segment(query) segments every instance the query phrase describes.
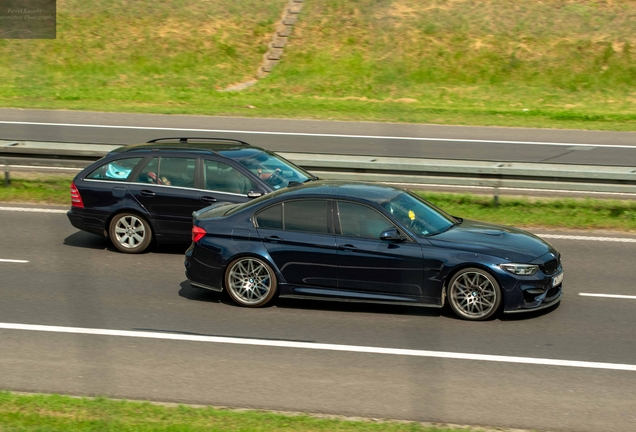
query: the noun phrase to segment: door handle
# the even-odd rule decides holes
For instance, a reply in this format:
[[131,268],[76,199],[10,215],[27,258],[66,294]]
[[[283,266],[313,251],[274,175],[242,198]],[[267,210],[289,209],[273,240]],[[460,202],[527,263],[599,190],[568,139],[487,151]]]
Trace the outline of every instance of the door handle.
[[350,244],[346,244],[341,246],[341,249],[351,251],[357,251],[359,250],[358,247],[355,246]]
[[153,191],[149,190],[141,190],[140,193],[143,196],[151,197],[155,196],[155,193]]
[[203,201],[208,203],[212,203],[217,202],[217,199],[211,196],[202,196],[200,197],[201,201]]
[[280,237],[276,236],[268,236],[264,237],[264,240],[272,242],[277,242],[283,240]]

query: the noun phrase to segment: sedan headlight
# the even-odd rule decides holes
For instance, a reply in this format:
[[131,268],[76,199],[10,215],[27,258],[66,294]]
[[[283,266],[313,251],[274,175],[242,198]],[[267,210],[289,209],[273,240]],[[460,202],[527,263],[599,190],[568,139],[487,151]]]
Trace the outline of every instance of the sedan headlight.
[[500,264],[499,267],[513,274],[518,275],[530,276],[535,274],[539,269],[538,265],[522,264],[506,263],[508,264]]

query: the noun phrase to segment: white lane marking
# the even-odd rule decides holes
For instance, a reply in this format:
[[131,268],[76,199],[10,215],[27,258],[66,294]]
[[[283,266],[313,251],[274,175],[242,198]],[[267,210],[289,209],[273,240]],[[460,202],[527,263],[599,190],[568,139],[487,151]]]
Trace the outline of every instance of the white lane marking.
[[69,211],[67,210],[54,209],[34,208],[12,207],[0,207],[0,211],[7,211],[26,212],[49,213],[66,213]]
[[542,238],[553,239],[559,239],[574,240],[589,241],[612,242],[632,243],[636,243],[636,238],[626,238],[604,237],[583,236],[577,235],[568,235],[546,234],[536,234]]
[[589,293],[579,293],[579,296],[592,297],[608,298],[623,299],[629,299],[636,300],[636,296],[630,295],[605,294]]
[[299,136],[314,137],[326,137],[345,138],[368,139],[402,140],[425,141],[435,141],[477,143],[509,144],[518,145],[537,145],[567,147],[581,147],[592,148],[596,147],[607,148],[615,148],[636,149],[636,146],[624,145],[587,144],[575,143],[562,143],[530,141],[511,141],[444,138],[404,137],[394,136],[362,135],[333,134],[315,133],[282,132],[210,129],[188,128],[155,127],[112,125],[78,124],[66,123],[31,122],[9,121],[0,121],[1,124],[74,127],[115,129],[174,131],[197,132],[226,133],[265,135]]
[[0,262],[17,263],[27,263],[30,261],[26,260],[22,260],[4,259],[0,259]]
[[[613,242],[636,243],[636,238],[625,238],[603,237],[584,236],[574,235],[544,234],[537,234],[537,235],[544,238],[553,239],[576,240],[587,241]],[[17,211],[26,212],[49,213],[67,213],[68,210],[38,208],[9,207],[0,207],[0,211]]]
[[86,328],[37,325],[10,323],[0,323],[0,329],[36,331],[46,332],[109,336],[130,337],[154,339],[186,341],[258,346],[269,347],[305,349],[378,354],[440,358],[525,364],[615,370],[636,372],[636,365],[611,363],[521,357],[448,352],[406,349],[316,343],[275,340],[247,339],[240,338],[167,333],[159,333],[143,331],[132,331]]

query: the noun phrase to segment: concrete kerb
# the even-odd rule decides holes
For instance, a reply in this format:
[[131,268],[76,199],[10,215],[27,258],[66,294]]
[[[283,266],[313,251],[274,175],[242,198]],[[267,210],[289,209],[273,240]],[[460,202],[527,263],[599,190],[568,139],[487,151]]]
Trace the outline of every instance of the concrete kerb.
[[283,54],[283,49],[286,45],[296,23],[298,19],[298,16],[302,9],[304,0],[289,0],[284,9],[283,13],[270,42],[268,46],[268,51],[264,54],[262,63],[259,66],[257,72],[257,78],[263,78],[267,76],[279,62]]
[[283,54],[283,50],[286,45],[296,23],[303,6],[304,0],[289,0],[284,9],[280,20],[277,24],[276,28],[268,45],[268,49],[263,56],[262,60],[257,69],[256,78],[245,82],[232,85],[220,91],[222,92],[235,91],[240,91],[250,87],[256,84],[258,79],[264,78],[271,72],[281,59]]

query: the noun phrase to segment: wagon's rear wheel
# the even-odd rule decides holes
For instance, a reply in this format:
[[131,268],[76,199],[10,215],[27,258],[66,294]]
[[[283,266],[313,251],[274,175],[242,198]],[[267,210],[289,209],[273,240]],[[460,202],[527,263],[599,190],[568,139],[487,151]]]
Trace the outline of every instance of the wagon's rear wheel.
[[116,248],[122,252],[134,254],[143,252],[150,244],[152,240],[152,229],[146,220],[140,216],[132,213],[121,213],[114,216],[110,223],[109,232],[110,239]]

